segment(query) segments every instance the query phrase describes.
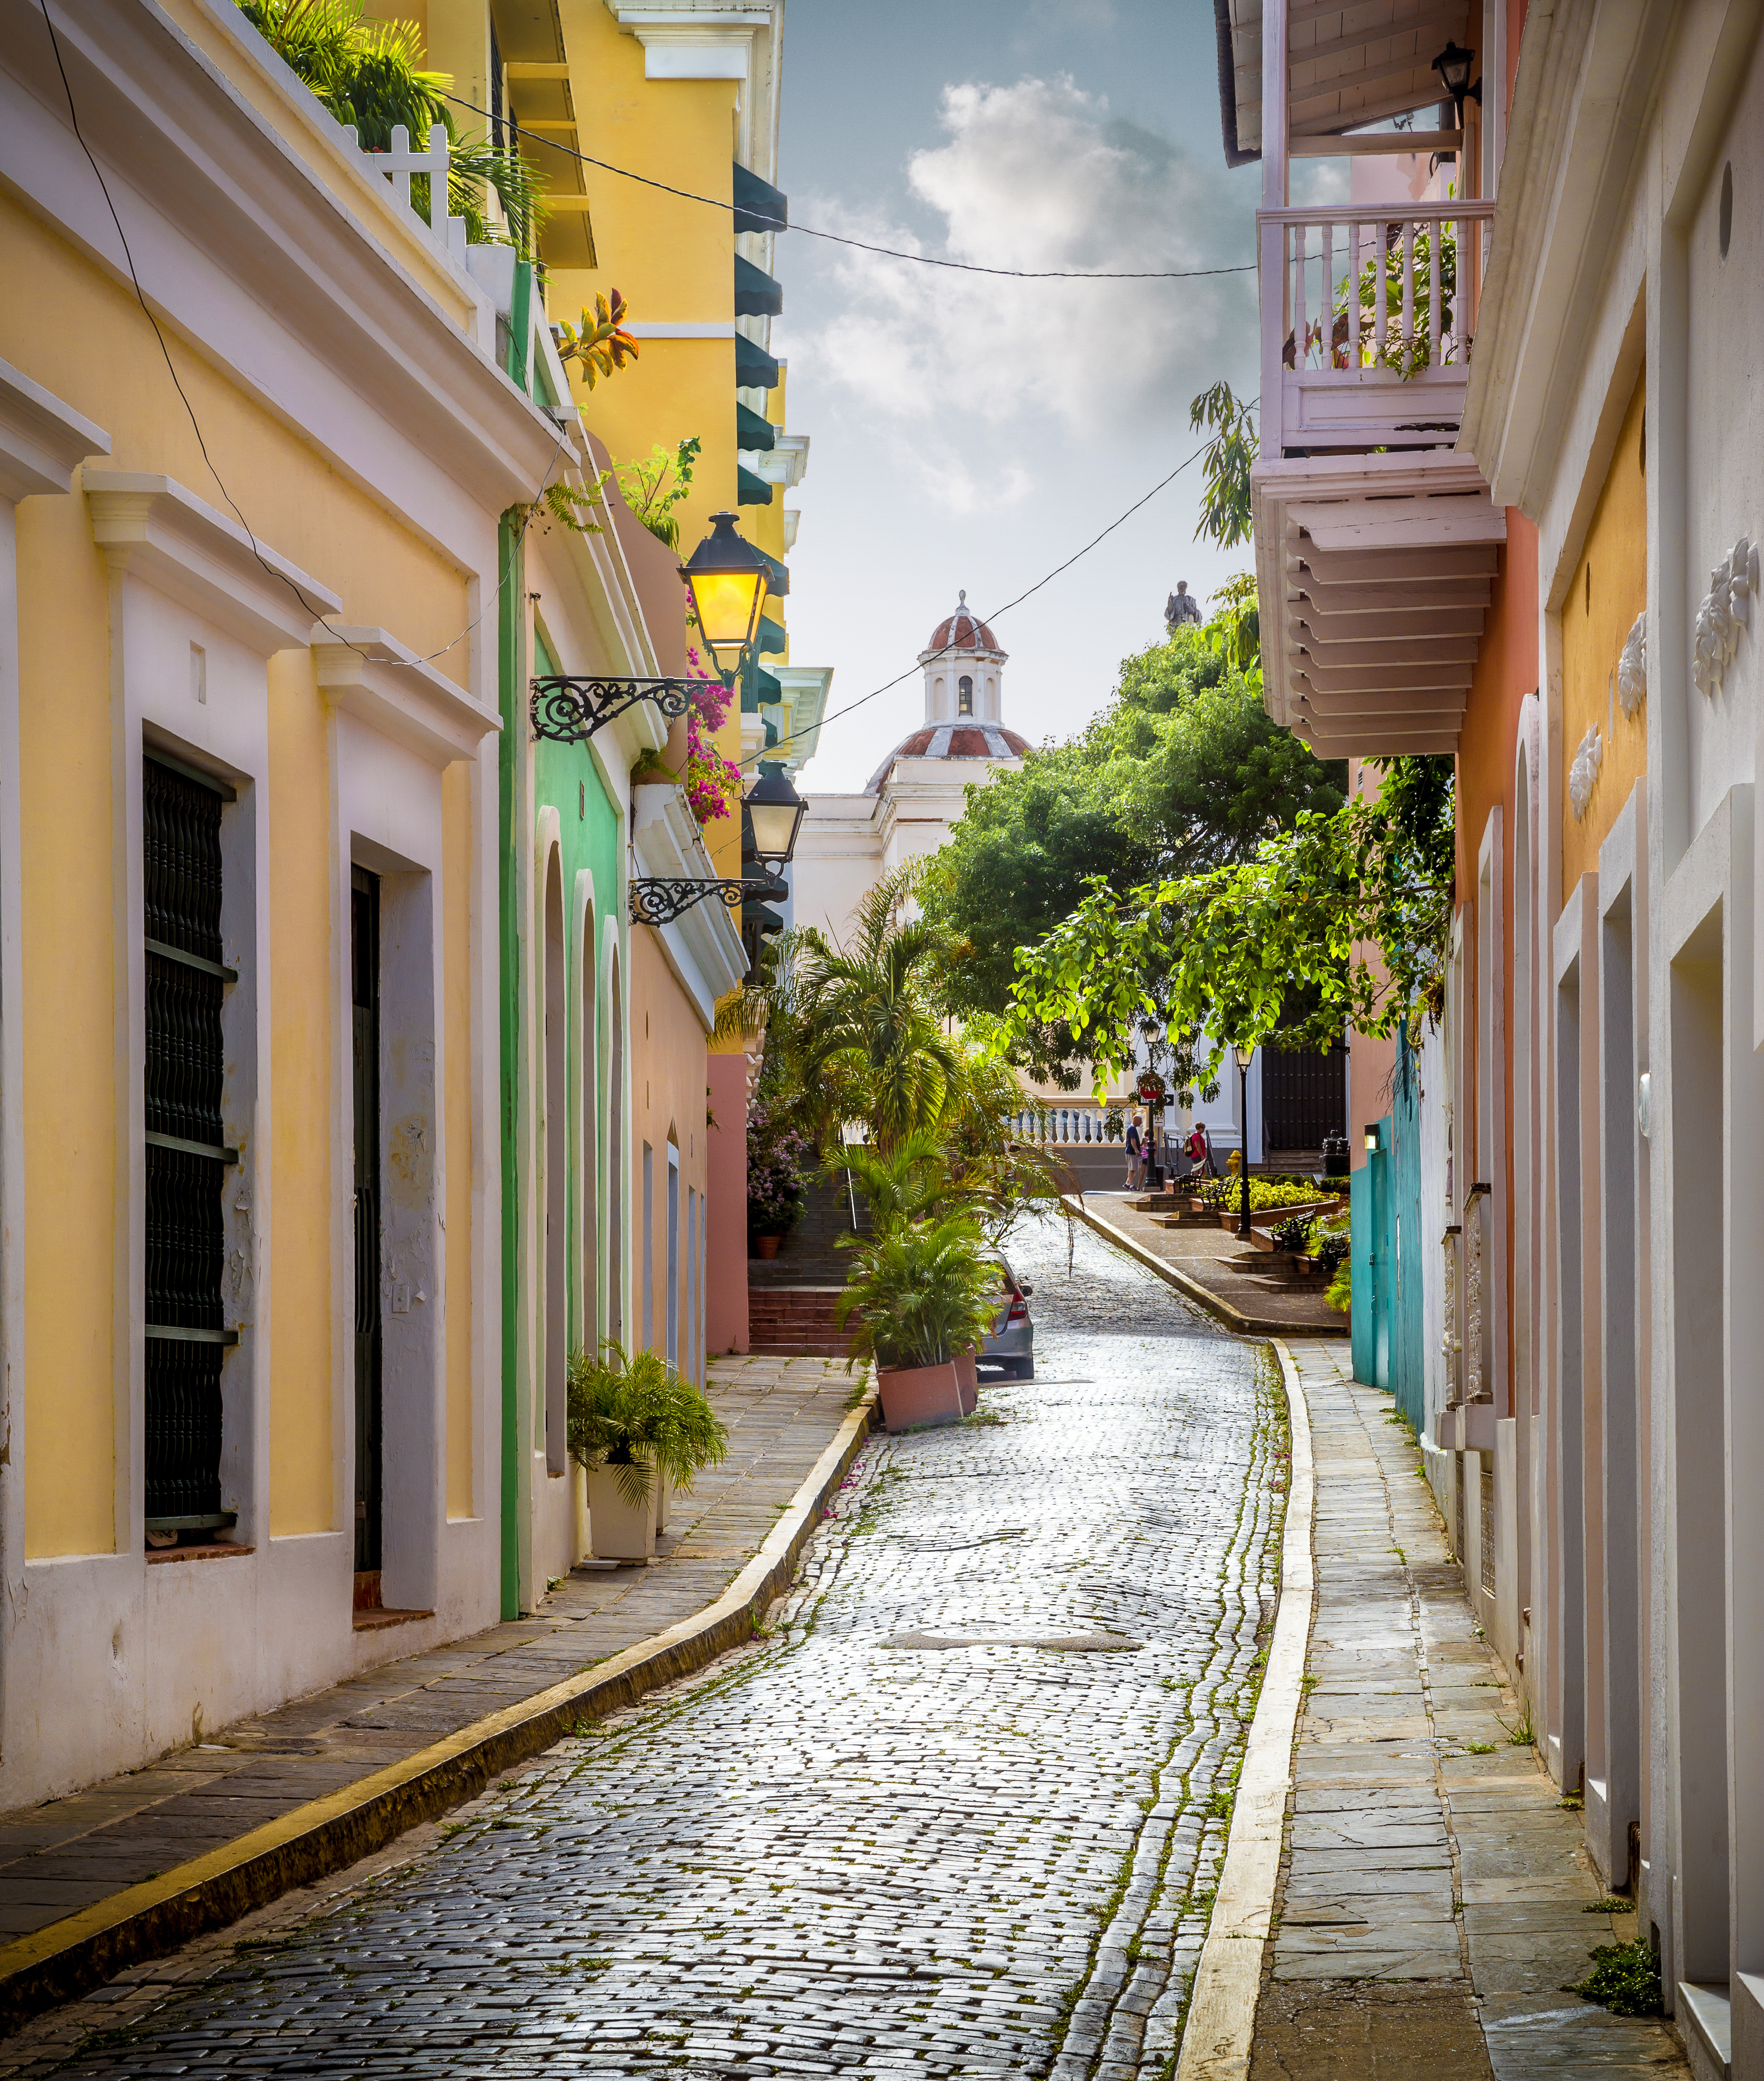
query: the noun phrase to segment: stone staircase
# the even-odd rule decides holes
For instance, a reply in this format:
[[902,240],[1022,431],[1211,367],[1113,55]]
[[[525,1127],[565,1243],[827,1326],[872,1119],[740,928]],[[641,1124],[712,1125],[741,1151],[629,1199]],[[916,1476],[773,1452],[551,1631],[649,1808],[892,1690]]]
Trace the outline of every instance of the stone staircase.
[[749,1287],[750,1350],[755,1353],[844,1358],[849,1350],[847,1338],[836,1326],[834,1311],[841,1289],[836,1286]]

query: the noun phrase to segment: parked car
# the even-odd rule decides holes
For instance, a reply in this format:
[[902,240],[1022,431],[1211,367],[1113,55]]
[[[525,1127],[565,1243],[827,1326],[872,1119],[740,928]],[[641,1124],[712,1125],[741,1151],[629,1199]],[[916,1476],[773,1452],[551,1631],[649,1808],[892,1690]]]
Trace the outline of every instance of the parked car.
[[1034,1326],[1028,1304],[1033,1285],[1019,1281],[1006,1260],[998,1261],[1004,1301],[989,1333],[982,1343],[978,1363],[1000,1367],[1006,1377],[1029,1381],[1034,1380]]

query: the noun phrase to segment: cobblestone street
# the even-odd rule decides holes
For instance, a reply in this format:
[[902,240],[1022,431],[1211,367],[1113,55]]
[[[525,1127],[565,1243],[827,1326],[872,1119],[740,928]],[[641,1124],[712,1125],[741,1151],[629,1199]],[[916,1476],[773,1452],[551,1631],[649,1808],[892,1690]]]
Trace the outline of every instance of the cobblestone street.
[[53,2022],[28,2070],[95,2075],[962,2074],[1166,2075],[1223,1843],[1229,1785],[1253,1705],[1259,1625],[1273,1610],[1285,1427],[1273,1367],[1091,1235],[1039,1231],[1013,1254],[1036,1289],[1038,1381],[987,1389],[979,1421],[957,1431],[871,1440],[767,1638],[568,1742],[315,1905],[288,1902],[192,1958],[141,1968]]

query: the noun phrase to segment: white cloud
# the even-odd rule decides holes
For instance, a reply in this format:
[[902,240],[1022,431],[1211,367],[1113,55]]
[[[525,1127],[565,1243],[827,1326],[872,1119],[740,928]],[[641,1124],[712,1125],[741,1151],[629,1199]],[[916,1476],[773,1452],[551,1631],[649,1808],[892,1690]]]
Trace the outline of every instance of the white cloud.
[[[949,486],[968,487],[980,508],[1028,490],[1027,479],[995,469],[987,450],[1005,439],[1021,455],[1025,418],[1044,414],[1080,438],[1107,435],[1185,414],[1189,393],[1210,380],[1235,334],[1237,359],[1252,327],[1253,275],[1180,281],[1030,282],[916,266],[841,247],[827,248],[842,309],[794,342],[800,356],[858,403],[948,453]],[[1084,271],[1178,269],[1251,260],[1240,220],[1223,208],[1223,183],[1164,136],[1109,118],[1107,102],[1063,76],[998,86],[968,83],[945,87],[940,114],[946,141],[914,154],[907,169],[912,192],[944,220],[939,256],[994,267]],[[882,217],[818,201],[803,219],[873,243],[925,251],[920,240]]]

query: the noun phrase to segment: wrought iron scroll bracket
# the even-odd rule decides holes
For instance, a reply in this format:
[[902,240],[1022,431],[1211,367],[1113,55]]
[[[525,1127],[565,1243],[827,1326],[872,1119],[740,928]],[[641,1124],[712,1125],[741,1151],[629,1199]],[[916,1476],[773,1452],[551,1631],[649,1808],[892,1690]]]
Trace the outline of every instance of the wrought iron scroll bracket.
[[566,743],[582,743],[633,707],[650,701],[670,721],[685,715],[693,696],[705,683],[697,679],[560,676],[537,676],[531,681],[530,717],[534,738]]
[[688,910],[715,894],[731,913],[739,910],[745,898],[781,900],[789,894],[788,886],[779,881],[671,877],[634,877],[628,882],[629,922],[660,927],[675,921]]

